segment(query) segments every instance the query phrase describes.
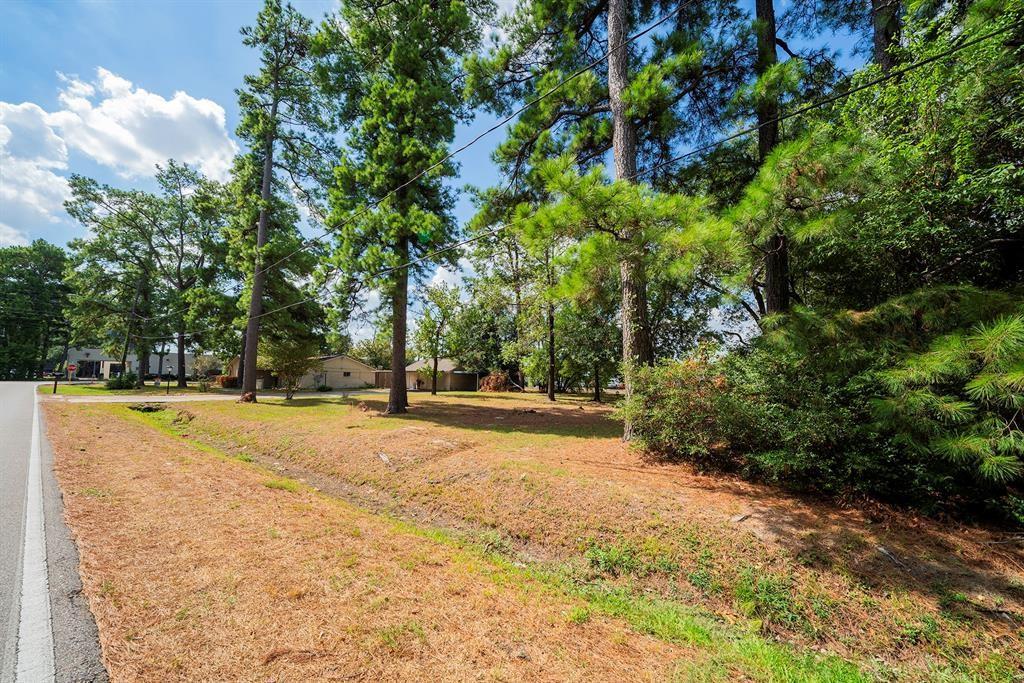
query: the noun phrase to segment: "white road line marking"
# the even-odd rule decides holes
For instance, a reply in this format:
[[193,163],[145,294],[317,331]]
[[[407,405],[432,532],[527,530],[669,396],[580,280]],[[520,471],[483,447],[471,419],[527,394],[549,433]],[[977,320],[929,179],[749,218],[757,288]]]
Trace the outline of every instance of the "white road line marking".
[[33,411],[31,444],[27,482],[26,507],[20,612],[17,651],[16,682],[33,683],[54,680],[55,670],[46,557],[45,533],[42,502],[42,486],[38,397],[33,385]]

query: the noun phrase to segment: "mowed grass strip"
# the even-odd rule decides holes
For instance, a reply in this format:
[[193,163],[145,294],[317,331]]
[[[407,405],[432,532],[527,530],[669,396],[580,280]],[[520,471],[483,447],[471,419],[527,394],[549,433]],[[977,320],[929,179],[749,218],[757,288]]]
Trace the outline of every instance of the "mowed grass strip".
[[[65,496],[67,518],[81,550],[83,583],[99,625],[104,656],[113,680],[303,680],[359,678],[369,680],[665,680],[678,662],[696,656],[688,648],[633,633],[626,624],[606,617],[575,625],[567,616],[581,601],[554,593],[538,581],[497,582],[489,573],[492,567],[467,552],[319,494],[293,481],[282,487],[265,485],[280,479],[259,468],[215,455],[141,424],[125,407],[50,405],[47,413],[57,454],[56,470]],[[98,498],[81,492],[102,488],[108,494]]]
[[[842,681],[864,679],[856,667],[836,659],[805,656],[672,605],[615,591],[584,589],[547,570],[519,566],[443,532],[367,514],[298,483],[176,437],[166,413],[138,415],[121,406],[53,406],[47,407],[58,454],[58,474],[67,496],[68,518],[82,548],[83,580],[100,625],[105,656],[115,680],[222,678],[245,679],[354,676],[377,680],[441,679],[546,680],[689,680],[697,673],[710,680]],[[101,499],[72,494],[101,483],[111,495]]]
[[[210,393],[239,393],[234,389],[230,390],[222,389],[212,384],[205,392],[201,391],[197,383],[191,382],[185,387],[177,387],[173,380],[169,389],[166,382],[160,385],[149,382],[142,388],[130,389],[108,389],[103,382],[70,384],[58,382],[56,394],[72,396],[94,396],[133,395],[180,395]],[[53,395],[53,383],[50,381],[37,387],[37,393],[44,395]]]
[[[950,526],[893,512],[875,520],[873,510],[842,509],[819,500],[800,499],[775,488],[697,473],[684,464],[649,461],[623,444],[607,406],[596,406],[579,397],[561,397],[554,405],[533,394],[444,394],[436,397],[412,393],[409,415],[382,417],[383,397],[297,399],[246,405],[207,403],[187,406],[190,421],[171,430],[241,458],[269,465],[371,509],[476,535],[476,543],[521,563],[551,562],[583,567],[572,579],[578,585],[605,584],[678,607],[696,605],[719,621],[759,633],[767,641],[785,641],[797,652],[830,652],[897,680],[1014,681],[1024,663],[1024,633],[1017,625],[1024,614],[1018,569],[1023,556],[1011,545],[990,543],[996,538],[984,529]],[[171,428],[175,412],[149,416]],[[968,594],[971,600],[953,605],[943,595]]]

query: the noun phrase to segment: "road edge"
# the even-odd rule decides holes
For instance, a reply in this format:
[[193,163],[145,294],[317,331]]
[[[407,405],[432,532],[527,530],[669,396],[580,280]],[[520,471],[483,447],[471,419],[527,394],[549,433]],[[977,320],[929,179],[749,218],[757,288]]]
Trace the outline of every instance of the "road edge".
[[97,624],[84,593],[79,572],[80,559],[77,547],[64,518],[63,497],[54,472],[54,453],[46,432],[45,411],[40,409],[40,434],[43,498],[51,617],[54,651],[60,655],[56,658],[55,681],[106,683],[109,679],[102,657]]

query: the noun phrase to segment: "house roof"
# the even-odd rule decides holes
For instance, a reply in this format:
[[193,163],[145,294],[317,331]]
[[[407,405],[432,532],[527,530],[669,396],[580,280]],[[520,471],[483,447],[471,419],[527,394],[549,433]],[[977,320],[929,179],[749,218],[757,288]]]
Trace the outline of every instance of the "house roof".
[[[449,358],[438,358],[438,372],[459,372],[463,370],[455,361]],[[433,359],[426,359],[417,361],[407,366],[406,371],[417,371],[422,368],[433,369]]]
[[376,370],[376,369],[361,361],[347,354],[331,354],[329,355],[320,356],[318,359],[323,362],[336,358],[343,357],[356,364],[364,367],[368,370]]

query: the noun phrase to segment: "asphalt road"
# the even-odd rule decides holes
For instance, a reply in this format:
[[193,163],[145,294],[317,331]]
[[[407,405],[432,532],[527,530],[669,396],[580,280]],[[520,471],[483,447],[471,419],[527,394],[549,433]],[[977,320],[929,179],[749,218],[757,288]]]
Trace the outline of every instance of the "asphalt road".
[[45,437],[44,419],[34,402],[35,383],[0,382],[0,681],[107,681],[107,675],[101,661],[96,626],[80,587],[77,550],[64,523],[61,495],[52,471],[53,453]]

